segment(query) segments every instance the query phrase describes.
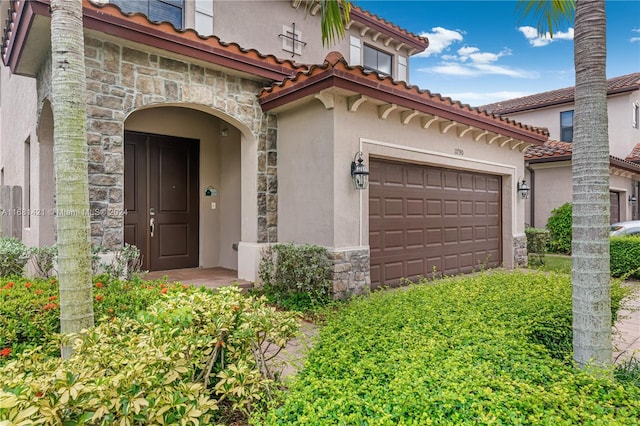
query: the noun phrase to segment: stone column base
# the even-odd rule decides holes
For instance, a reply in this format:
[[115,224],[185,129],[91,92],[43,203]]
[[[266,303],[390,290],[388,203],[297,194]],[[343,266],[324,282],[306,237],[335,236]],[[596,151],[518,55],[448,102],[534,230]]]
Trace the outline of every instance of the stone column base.
[[349,248],[328,248],[329,254],[329,259],[333,266],[333,285],[334,299],[346,299],[356,295],[364,294],[369,292],[371,283],[370,274],[370,252],[368,247],[351,247]]
[[525,234],[518,236],[514,236],[513,242],[514,250],[514,265],[517,267],[527,268],[528,264],[527,239]]

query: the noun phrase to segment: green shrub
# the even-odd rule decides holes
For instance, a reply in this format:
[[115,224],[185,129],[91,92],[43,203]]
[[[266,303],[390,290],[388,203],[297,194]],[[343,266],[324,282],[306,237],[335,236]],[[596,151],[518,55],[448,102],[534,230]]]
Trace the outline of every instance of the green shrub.
[[405,291],[378,292],[365,299],[354,300],[328,319],[308,357],[304,368],[266,413],[253,419],[254,423],[270,425],[345,424],[349,425],[506,424],[637,424],[640,413],[640,387],[628,386],[578,370],[567,358],[571,337],[571,285],[569,276],[543,273],[505,273],[491,272],[472,277],[448,278],[438,282],[411,287]]
[[30,257],[29,249],[19,240],[15,238],[0,238],[0,277],[19,276],[23,274],[25,266]]
[[50,278],[54,272],[54,267],[58,252],[56,246],[44,246],[40,247],[35,247],[31,248],[31,257],[33,262],[34,270],[36,274],[36,277],[43,278]]
[[331,279],[332,269],[326,248],[312,245],[276,244],[265,250],[260,264],[258,273],[263,285],[262,291],[269,300],[281,306],[291,309],[304,310],[314,306],[320,306],[332,301],[332,283]]
[[572,207],[571,203],[566,203],[561,206],[553,210],[550,218],[548,219],[546,227],[550,232],[551,240],[549,246],[550,253],[571,254],[572,234]]
[[611,275],[615,277],[633,278],[640,279],[640,236],[618,236],[616,237],[611,237],[610,244],[610,263]]
[[[10,349],[12,356],[0,357],[0,365],[4,364],[7,360],[29,348],[44,345],[48,354],[54,356],[59,353],[59,347],[46,345],[52,335],[60,331],[58,294],[59,287],[56,279],[35,279],[0,279],[0,349]],[[145,282],[138,280],[130,281],[108,280],[108,276],[103,275],[94,278],[93,296],[95,317],[98,324],[116,317],[125,317],[132,318],[152,304],[162,298],[163,294],[186,293],[197,292],[197,288],[176,283],[168,284],[162,280]]]
[[204,290],[189,294],[177,293],[166,296],[136,318],[116,318],[71,339],[75,354],[66,362],[48,357],[37,350],[23,354],[0,370],[0,419],[12,424],[174,424],[208,425],[217,423],[222,405],[231,404],[232,409],[247,412],[267,398],[273,383],[273,376],[264,362],[268,343],[280,348],[296,334],[298,322],[294,316],[266,306],[263,300],[243,296],[238,288],[229,287],[214,294]]
[[550,239],[548,230],[529,227],[525,229],[525,234],[527,238],[527,245],[528,261],[530,266],[539,266],[545,264],[545,254],[548,248],[549,241]]
[[111,262],[103,265],[105,273],[109,275],[113,279],[120,279],[131,280],[142,272],[142,257],[140,251],[136,246],[127,244],[125,243],[123,248],[116,251]]

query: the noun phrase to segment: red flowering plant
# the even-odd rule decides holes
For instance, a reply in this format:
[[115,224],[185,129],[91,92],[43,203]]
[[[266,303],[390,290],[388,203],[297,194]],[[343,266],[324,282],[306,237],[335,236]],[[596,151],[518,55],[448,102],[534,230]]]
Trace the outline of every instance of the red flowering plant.
[[[0,278],[0,348],[12,348],[11,355],[15,355],[35,346],[46,345],[50,341],[49,337],[60,330],[59,319],[60,311],[58,294],[59,288],[57,279],[30,279],[13,277],[12,279]],[[110,280],[108,276],[96,276],[93,281],[92,295],[96,325],[115,317],[133,318],[140,312],[164,296],[162,292],[192,293],[199,290],[192,286],[184,286],[179,283],[167,283],[166,280],[144,281],[137,279],[132,281]],[[46,351],[55,356],[59,356],[59,348],[55,345],[48,345]],[[0,355],[0,365],[4,364],[10,357]]]

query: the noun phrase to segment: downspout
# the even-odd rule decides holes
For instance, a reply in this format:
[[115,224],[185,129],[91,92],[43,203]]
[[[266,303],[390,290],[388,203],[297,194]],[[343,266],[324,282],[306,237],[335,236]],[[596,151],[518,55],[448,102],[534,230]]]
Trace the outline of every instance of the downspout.
[[535,170],[531,167],[529,163],[525,163],[525,167],[528,172],[529,170],[530,176],[530,189],[531,187],[530,196],[530,226],[535,229]]

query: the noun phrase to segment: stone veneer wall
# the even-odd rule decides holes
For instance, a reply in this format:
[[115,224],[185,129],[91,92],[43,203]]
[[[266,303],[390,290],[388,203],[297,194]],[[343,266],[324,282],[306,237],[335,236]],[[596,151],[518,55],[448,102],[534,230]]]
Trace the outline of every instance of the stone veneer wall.
[[352,250],[335,250],[329,252],[329,259],[333,266],[333,284],[334,298],[339,299],[345,299],[355,295],[366,293],[370,290],[371,281],[370,276],[370,254],[369,249],[356,249]]
[[[218,111],[220,117],[229,116],[244,124],[257,140],[257,198],[258,214],[257,225],[259,242],[277,242],[277,120],[275,115],[263,113],[256,97],[263,83],[166,57],[107,41],[85,37],[85,59],[87,79],[87,136],[88,140],[90,201],[92,210],[105,212],[93,215],[91,221],[91,234],[92,244],[114,249],[122,247],[124,218],[116,212],[123,210],[124,166],[124,121],[130,113],[141,107],[168,104],[201,105]],[[49,55],[38,76],[38,98],[40,107],[50,97],[51,59]]]
[[521,267],[526,268],[528,265],[527,242],[526,234],[521,236],[514,237],[514,263],[516,267]]

